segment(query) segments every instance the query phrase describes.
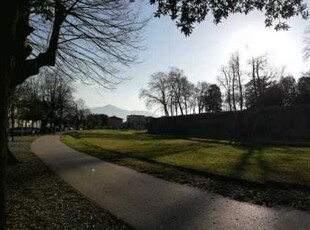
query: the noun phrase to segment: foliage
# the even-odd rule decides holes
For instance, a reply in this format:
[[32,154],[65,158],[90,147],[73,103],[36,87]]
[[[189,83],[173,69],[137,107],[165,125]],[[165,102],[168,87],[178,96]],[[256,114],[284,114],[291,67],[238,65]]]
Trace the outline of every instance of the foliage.
[[309,73],[305,73],[303,77],[302,77],[298,80],[297,89],[298,93],[297,98],[297,104],[309,104],[310,102],[310,78]]
[[228,18],[230,15],[238,13],[247,14],[254,10],[258,10],[264,12],[265,16],[265,24],[267,27],[274,26],[276,30],[283,29],[288,29],[289,27],[285,20],[297,15],[301,15],[304,20],[308,18],[309,14],[306,3],[302,0],[290,1],[284,1],[278,0],[274,1],[266,0],[228,0],[230,1],[222,0],[218,1],[210,0],[206,1],[188,0],[150,0],[150,4],[156,4],[157,8],[156,17],[165,16],[167,15],[176,22],[177,27],[180,27],[182,32],[186,35],[190,35],[192,33],[195,23],[199,23],[205,20],[208,15],[212,14],[214,23],[217,24]]
[[216,84],[211,84],[208,89],[205,97],[206,111],[209,112],[220,112],[222,109],[222,97],[220,89]]
[[289,106],[295,104],[297,95],[297,87],[295,78],[292,76],[288,76],[286,77],[282,77],[280,80],[278,84],[282,91],[283,95],[283,105],[285,106]]

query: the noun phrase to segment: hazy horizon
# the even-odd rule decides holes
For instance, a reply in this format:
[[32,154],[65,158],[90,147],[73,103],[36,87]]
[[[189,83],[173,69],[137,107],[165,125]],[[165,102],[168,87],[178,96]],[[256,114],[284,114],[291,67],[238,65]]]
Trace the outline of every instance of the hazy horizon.
[[[287,31],[276,31],[272,28],[265,28],[263,13],[257,11],[246,15],[235,14],[231,16],[218,25],[214,25],[210,16],[205,22],[195,26],[195,29],[190,37],[185,37],[170,19],[166,17],[162,18],[152,18],[144,30],[143,34],[146,50],[139,52],[139,59],[141,63],[133,65],[123,72],[122,76],[132,78],[119,84],[115,90],[107,90],[95,85],[87,86],[80,83],[76,83],[76,98],[82,98],[88,107],[97,107],[109,104],[128,110],[141,110],[155,112],[146,108],[143,100],[139,99],[139,93],[140,89],[146,87],[149,80],[150,75],[158,71],[168,71],[170,67],[177,67],[183,70],[190,81],[195,83],[199,81],[206,81],[212,83],[217,83],[216,78],[219,72],[219,68],[226,64],[232,52],[239,51],[243,65],[245,65],[247,59],[253,56],[267,54],[271,63],[278,67],[286,66],[286,72],[293,75],[295,78],[299,78],[302,71],[306,71],[308,63],[303,60],[303,33],[309,22],[298,17],[296,17],[288,21],[291,28]],[[144,17],[149,17],[154,11],[154,7],[147,5],[142,8]]]

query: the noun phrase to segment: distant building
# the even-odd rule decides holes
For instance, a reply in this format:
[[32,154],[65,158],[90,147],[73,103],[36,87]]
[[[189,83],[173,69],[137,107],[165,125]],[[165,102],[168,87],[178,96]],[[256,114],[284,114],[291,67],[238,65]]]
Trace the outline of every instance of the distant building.
[[147,125],[148,125],[150,121],[153,117],[149,116],[139,115],[128,115],[127,118],[127,128],[130,129],[140,130],[147,129]]
[[115,116],[110,116],[112,117],[109,117],[108,123],[108,127],[111,129],[121,129],[123,126],[123,119]]

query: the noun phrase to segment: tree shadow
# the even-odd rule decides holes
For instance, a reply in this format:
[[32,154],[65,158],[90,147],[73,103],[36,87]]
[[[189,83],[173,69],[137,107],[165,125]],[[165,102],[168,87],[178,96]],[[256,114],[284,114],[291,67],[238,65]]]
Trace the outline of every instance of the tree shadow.
[[233,175],[231,176],[238,178],[242,178],[245,173],[246,175],[247,169],[249,165],[254,163],[258,168],[260,176],[260,181],[264,183],[269,181],[270,173],[271,175],[272,169],[270,164],[264,157],[264,148],[261,146],[252,146],[248,148],[248,149],[241,157],[240,161],[236,164],[234,168]]

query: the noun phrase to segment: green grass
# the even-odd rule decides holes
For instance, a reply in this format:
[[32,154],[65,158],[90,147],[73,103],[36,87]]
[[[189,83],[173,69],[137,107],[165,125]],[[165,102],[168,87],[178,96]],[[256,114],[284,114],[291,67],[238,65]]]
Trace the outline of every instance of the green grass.
[[274,182],[282,182],[302,184],[310,184],[310,147],[265,146],[261,145],[249,146],[244,146],[209,140],[199,139],[186,139],[171,137],[151,135],[144,132],[130,131],[84,131],[71,135],[64,135],[61,140],[71,147],[86,153],[96,152],[97,154],[112,155],[118,154],[130,158],[140,158],[175,166],[192,169],[227,177],[231,177],[259,183]]

